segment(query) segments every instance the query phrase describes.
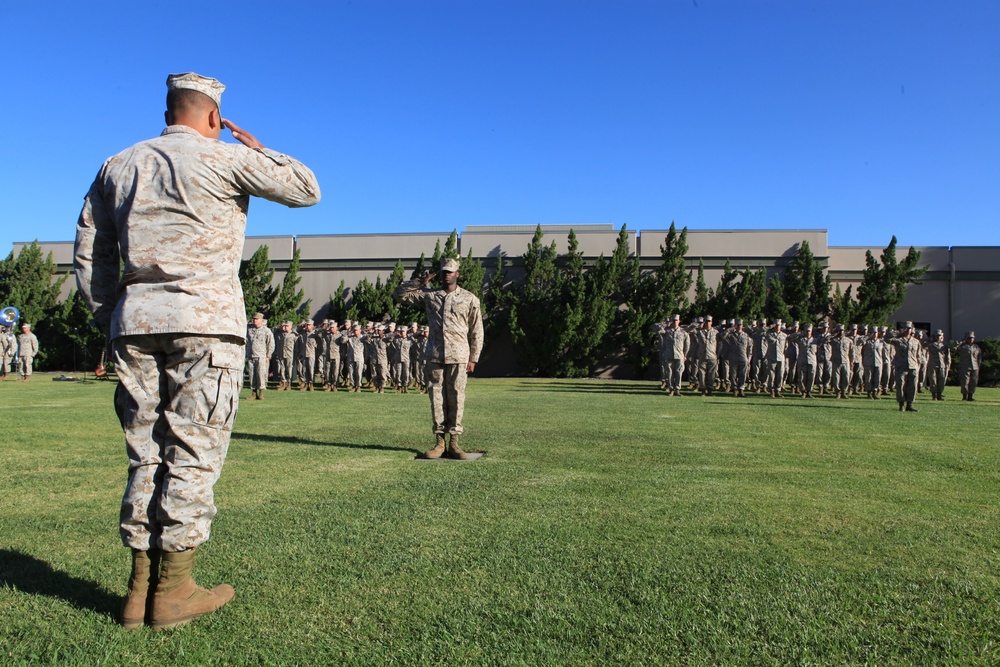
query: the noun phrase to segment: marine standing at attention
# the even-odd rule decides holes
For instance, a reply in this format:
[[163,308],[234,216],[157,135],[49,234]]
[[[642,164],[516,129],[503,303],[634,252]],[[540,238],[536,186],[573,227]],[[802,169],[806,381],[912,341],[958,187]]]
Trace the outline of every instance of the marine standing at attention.
[[38,339],[32,331],[30,323],[22,323],[21,328],[22,332],[18,338],[17,352],[18,358],[18,364],[21,380],[25,382],[29,380],[32,374],[33,360],[38,355],[39,349]]
[[[320,201],[320,189],[312,172],[297,160],[264,147],[255,137],[221,116],[220,101],[224,86],[216,80],[188,72],[167,77],[166,128],[159,137],[141,142],[106,160],[87,194],[77,225],[74,266],[79,289],[94,314],[97,325],[109,338],[118,379],[115,406],[125,433],[129,464],[128,480],[121,505],[120,530],[123,543],[132,550],[132,572],[120,619],[127,629],[149,624],[156,630],[182,624],[232,601],[235,591],[225,584],[206,591],[190,578],[196,549],[208,539],[215,508],[213,490],[226,456],[242,383],[247,322],[239,274],[250,195],[295,207],[310,206]],[[224,127],[241,143],[231,145],[218,140]]]
[[275,343],[273,333],[265,324],[262,312],[256,312],[253,317],[252,324],[248,327],[247,336],[247,358],[249,362],[249,367],[252,396],[255,400],[263,400],[266,387],[270,360],[275,351]]
[[921,347],[917,338],[913,336],[913,327],[912,322],[907,321],[900,332],[888,338],[887,343],[896,351],[893,360],[893,367],[895,375],[896,392],[899,411],[917,412],[913,405],[916,393],[917,375],[920,364],[920,353]]
[[[429,333],[425,352],[427,385],[432,407],[432,427],[436,442],[435,447],[426,453],[427,458],[438,458],[445,454],[450,458],[463,459],[468,457],[459,446],[464,408],[467,374],[473,372],[482,348],[484,333],[479,299],[472,293],[458,286],[459,266],[457,259],[444,259],[441,268],[444,289],[434,289],[427,286],[435,274],[402,283],[395,292],[394,297],[397,302],[411,304],[422,301],[425,306],[429,324]],[[450,435],[446,448],[445,433]]]
[[963,401],[974,401],[974,394],[977,387],[982,353],[980,346],[975,343],[975,331],[965,332],[964,341],[956,348],[956,355],[959,359],[959,380]]

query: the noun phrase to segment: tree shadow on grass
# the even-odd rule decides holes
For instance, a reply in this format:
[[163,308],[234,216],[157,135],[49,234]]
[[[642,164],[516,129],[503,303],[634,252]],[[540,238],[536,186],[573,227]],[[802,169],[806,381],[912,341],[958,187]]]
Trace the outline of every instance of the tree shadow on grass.
[[840,403],[809,401],[801,402],[790,399],[786,401],[781,399],[770,401],[765,399],[761,400],[734,399],[730,400],[720,400],[706,399],[705,403],[720,405],[751,405],[755,407],[778,408],[830,409],[845,409],[858,408],[862,407],[860,403],[851,404],[850,402]]
[[25,593],[62,599],[81,609],[87,609],[112,618],[117,618],[121,598],[110,593],[94,582],[79,578],[52,568],[48,563],[29,554],[14,550],[0,549],[0,586],[12,588]]
[[397,451],[418,454],[422,451],[414,448],[387,445],[350,443],[343,443],[314,440],[296,437],[264,435],[264,434],[237,432],[231,433],[231,439],[258,442],[264,442],[294,444],[301,444],[315,446],[322,446],[380,451]]
[[665,393],[657,383],[625,383],[618,381],[593,380],[581,382],[554,381],[548,382],[535,382],[522,384],[518,389],[530,391],[613,394],[650,394]]

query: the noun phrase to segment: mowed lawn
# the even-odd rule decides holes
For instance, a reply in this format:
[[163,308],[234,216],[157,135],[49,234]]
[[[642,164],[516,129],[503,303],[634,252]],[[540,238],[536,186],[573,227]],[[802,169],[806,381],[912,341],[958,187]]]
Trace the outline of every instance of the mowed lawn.
[[71,383],[40,375],[28,384],[0,382],[0,664],[161,665],[406,665],[998,664],[1000,648],[1000,390],[980,390],[975,403],[960,402],[958,389],[949,386],[942,404],[921,393],[916,414],[898,413],[894,400],[666,397],[655,383],[510,379],[470,380],[463,447],[487,454],[474,462],[420,462],[414,454],[433,445],[426,395],[268,392],[264,402],[243,400],[225,471],[216,488],[219,513],[195,569],[199,584],[234,584],[237,599],[218,613],[171,632],[124,631],[113,622],[128,576],[129,558],[117,535],[117,512],[126,472],[123,439],[112,408],[113,382]]

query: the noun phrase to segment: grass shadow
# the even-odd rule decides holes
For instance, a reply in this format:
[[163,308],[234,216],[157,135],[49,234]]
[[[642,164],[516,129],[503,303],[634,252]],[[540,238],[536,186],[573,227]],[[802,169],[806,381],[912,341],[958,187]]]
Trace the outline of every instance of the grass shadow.
[[301,444],[315,446],[322,446],[379,451],[397,451],[419,454],[423,451],[415,448],[373,444],[346,443],[312,440],[298,437],[276,436],[253,433],[238,432],[234,431],[231,435],[231,439],[255,442],[262,442],[296,444]]
[[618,381],[593,380],[595,381],[577,382],[556,381],[550,382],[537,382],[522,384],[519,390],[553,392],[576,393],[625,394],[647,394],[664,393],[657,383],[625,383]]
[[79,578],[52,568],[48,563],[29,554],[14,550],[0,549],[0,586],[9,587],[25,593],[62,599],[81,609],[88,609],[111,618],[117,618],[121,598],[112,594],[94,582]]

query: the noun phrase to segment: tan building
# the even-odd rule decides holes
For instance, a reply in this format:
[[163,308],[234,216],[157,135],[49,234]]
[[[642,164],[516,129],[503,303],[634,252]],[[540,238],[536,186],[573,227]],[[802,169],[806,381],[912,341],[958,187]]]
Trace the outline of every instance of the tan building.
[[[422,252],[430,259],[438,242],[444,248],[451,231],[408,234],[362,234],[248,237],[243,256],[248,259],[261,245],[268,245],[276,285],[280,283],[297,248],[300,252],[300,285],[313,306],[312,318],[321,318],[342,279],[349,290],[363,278],[386,280],[400,259],[408,272],[415,267]],[[903,307],[893,316],[897,321],[910,320],[932,329],[942,328],[949,339],[958,339],[968,330],[975,330],[979,338],[1000,337],[1000,246],[975,247],[920,247],[921,263],[929,266],[921,285],[910,285]],[[844,290],[860,282],[868,249],[877,259],[884,247],[828,247],[826,230],[688,230],[688,263],[692,270],[704,261],[706,282],[711,288],[717,284],[727,259],[736,270],[765,268],[769,276],[782,271],[794,258],[802,241],[807,240],[816,259],[827,268],[834,283]],[[469,226],[458,236],[459,253],[480,258],[489,273],[496,265],[501,253],[506,254],[512,280],[521,278],[521,256],[530,245],[535,226]],[[590,266],[600,255],[611,256],[620,232],[610,225],[543,226],[545,244],[555,241],[558,253],[566,253],[569,229],[575,230],[580,250]],[[667,229],[626,230],[630,249],[646,269],[657,265]],[[73,242],[41,243],[43,254],[51,252],[60,272],[72,270]],[[904,257],[910,246],[898,244],[897,259]],[[75,287],[71,280],[65,283],[63,298]],[[12,248],[15,256],[26,243],[15,243]]]

